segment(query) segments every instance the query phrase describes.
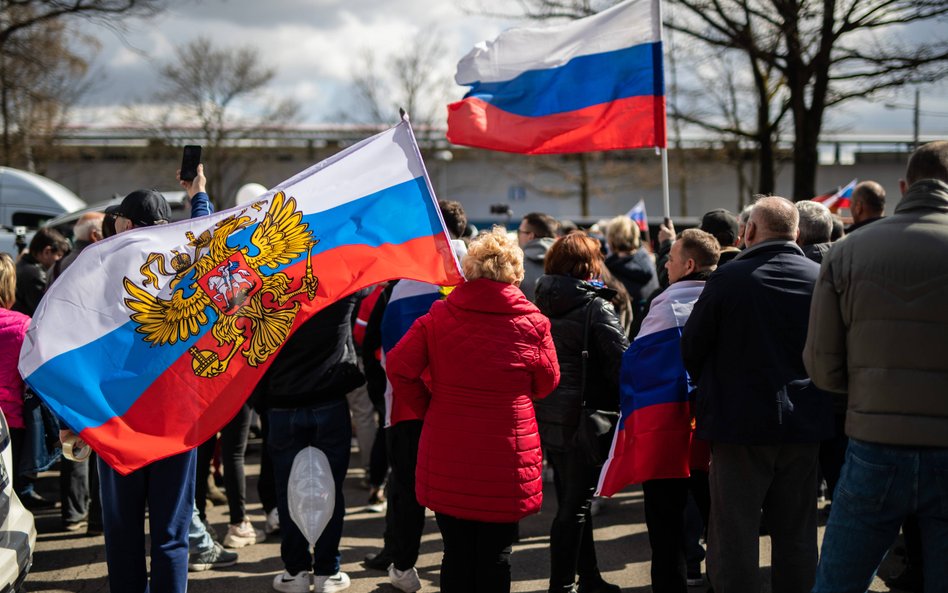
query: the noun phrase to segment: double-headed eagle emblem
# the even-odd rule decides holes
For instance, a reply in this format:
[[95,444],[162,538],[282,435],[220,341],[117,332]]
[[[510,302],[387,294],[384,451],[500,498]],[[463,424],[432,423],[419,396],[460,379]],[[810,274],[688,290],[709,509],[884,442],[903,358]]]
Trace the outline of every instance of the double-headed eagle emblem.
[[[223,373],[237,353],[245,357],[248,365],[255,367],[267,360],[287,338],[300,307],[300,294],[314,300],[318,283],[312,269],[312,250],[316,243],[294,200],[281,192],[271,198],[268,211],[252,231],[247,230],[255,221],[245,209],[218,222],[214,228],[196,237],[189,231],[186,235],[193,252],[151,253],[140,270],[143,278],[140,286],[126,276],[123,283],[128,296],[124,302],[133,312],[131,317],[146,342],[159,346],[184,341],[197,334],[209,321],[208,308],[218,309],[211,331],[221,351],[189,347],[195,375],[209,379]],[[296,278],[282,268],[298,260],[304,253],[306,257],[305,273]],[[150,285],[160,290],[166,281],[171,296],[167,299],[152,294],[143,287]],[[227,241],[242,231],[250,233],[248,246],[246,238],[236,240],[236,247]],[[260,200],[249,207],[259,212],[268,202]]]

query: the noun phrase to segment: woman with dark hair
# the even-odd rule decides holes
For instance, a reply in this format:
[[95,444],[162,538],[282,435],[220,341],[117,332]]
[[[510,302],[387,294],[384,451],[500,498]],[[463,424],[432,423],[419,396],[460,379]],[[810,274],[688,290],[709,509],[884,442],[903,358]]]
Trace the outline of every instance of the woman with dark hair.
[[551,527],[550,543],[551,559],[550,593],[611,593],[620,591],[618,586],[605,582],[599,571],[594,546],[590,507],[602,465],[589,460],[576,441],[576,433],[583,416],[583,408],[617,412],[619,408],[619,372],[622,355],[630,344],[610,302],[616,293],[598,281],[603,264],[598,242],[582,232],[576,232],[556,240],[545,258],[545,274],[537,281],[536,304],[551,321],[553,338],[562,374],[561,382],[549,397],[535,404],[541,439],[548,463],[553,469],[558,508]]
[[523,252],[503,229],[497,228],[474,239],[461,263],[467,281],[454,289],[444,300],[435,302],[386,356],[386,369],[392,388],[392,417],[406,407],[424,420],[417,455],[415,493],[419,503],[434,511],[444,544],[439,588],[445,593],[508,593],[511,581],[509,558],[521,518],[539,511],[542,500],[541,454],[533,403],[552,391],[559,379],[559,368],[549,330],[549,322],[517,287],[524,278]]

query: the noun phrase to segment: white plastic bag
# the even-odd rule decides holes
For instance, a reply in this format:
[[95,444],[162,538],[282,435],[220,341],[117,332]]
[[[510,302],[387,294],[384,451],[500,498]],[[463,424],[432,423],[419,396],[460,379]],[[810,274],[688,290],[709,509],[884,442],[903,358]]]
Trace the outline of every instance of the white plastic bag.
[[288,504],[290,517],[297,526],[311,546],[315,544],[331,518],[335,503],[335,485],[328,459],[322,451],[314,447],[307,447],[300,451],[294,459],[289,477],[288,490]]

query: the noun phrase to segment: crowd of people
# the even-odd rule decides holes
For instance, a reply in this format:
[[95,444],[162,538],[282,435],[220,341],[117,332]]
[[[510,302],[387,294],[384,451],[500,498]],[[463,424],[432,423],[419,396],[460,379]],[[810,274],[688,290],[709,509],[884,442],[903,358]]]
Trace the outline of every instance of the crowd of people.
[[[550,528],[549,593],[618,593],[623,583],[609,583],[598,570],[591,509],[616,430],[635,435],[650,457],[629,482],[642,484],[654,592],[679,593],[701,584],[718,593],[760,591],[759,542],[762,531],[772,538],[771,590],[778,593],[864,592],[902,527],[909,559],[902,584],[911,590],[946,591],[948,579],[948,365],[943,348],[948,316],[948,229],[948,142],[932,142],[914,151],[901,184],[902,199],[885,217],[885,191],[874,181],[856,185],[848,228],[822,204],[763,195],[737,215],[720,208],[704,214],[697,228],[680,231],[666,219],[653,247],[630,217],[620,216],[580,232],[542,212],[525,215],[514,235],[501,228],[472,234],[460,202],[438,203],[466,282],[449,288],[404,279],[370,287],[328,306],[296,329],[237,416],[206,444],[122,476],[101,460],[61,461],[61,518],[65,530],[103,534],[112,592],[179,592],[187,587],[187,573],[234,565],[238,550],[279,532],[283,571],[272,579],[275,591],[329,593],[351,586],[340,566],[345,507],[343,488],[355,425],[373,509],[386,512],[380,550],[364,558],[367,568],[386,570],[395,589],[411,593],[423,588],[416,569],[426,509],[434,511],[443,546],[439,588],[446,593],[503,593],[511,591],[511,555],[521,519],[541,509],[545,466],[552,475],[556,509]],[[140,189],[103,214],[87,214],[75,225],[73,246],[55,231],[40,229],[19,261],[0,255],[0,405],[10,425],[16,492],[31,509],[56,504],[35,492],[30,476],[54,462],[33,455],[24,439],[26,390],[15,365],[29,320],[44,292],[85,247],[106,236],[170,221],[170,209],[159,192]],[[326,454],[335,484],[335,508],[315,546],[309,544],[287,509],[291,467],[298,452],[312,445]],[[267,522],[259,529],[247,519],[244,456],[255,417],[263,440],[258,491]],[[206,500],[216,494],[209,467],[219,455],[230,524],[222,541],[207,521]],[[195,218],[212,212],[201,168],[193,181],[183,181]],[[818,548],[818,493],[825,480],[831,502],[822,550]],[[657,402],[658,392],[678,396],[678,408],[660,417],[633,414]],[[146,505],[151,537],[150,575],[142,554]],[[76,438],[64,427],[62,441]]]

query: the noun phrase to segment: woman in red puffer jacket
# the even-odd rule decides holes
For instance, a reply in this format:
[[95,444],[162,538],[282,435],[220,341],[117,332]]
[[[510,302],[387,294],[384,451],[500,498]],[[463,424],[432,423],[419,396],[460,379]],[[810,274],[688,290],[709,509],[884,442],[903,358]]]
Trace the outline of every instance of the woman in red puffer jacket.
[[[440,583],[443,593],[504,593],[510,591],[510,549],[517,537],[518,520],[539,510],[542,502],[541,449],[532,401],[548,395],[559,382],[559,368],[547,318],[517,288],[523,277],[522,250],[501,228],[473,240],[461,265],[467,280],[416,322],[387,357],[387,373],[396,394],[415,410],[426,410],[418,454],[415,489],[419,503],[435,511],[444,546]],[[431,374],[428,381],[422,379],[426,370]]]

